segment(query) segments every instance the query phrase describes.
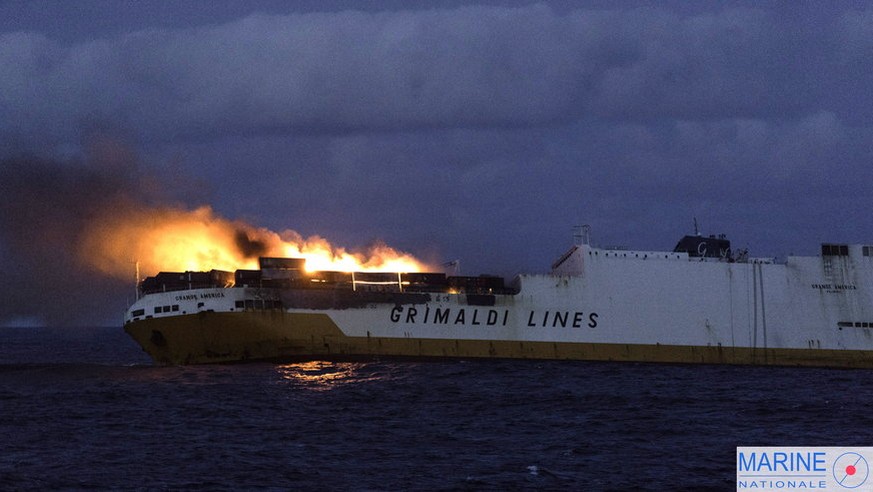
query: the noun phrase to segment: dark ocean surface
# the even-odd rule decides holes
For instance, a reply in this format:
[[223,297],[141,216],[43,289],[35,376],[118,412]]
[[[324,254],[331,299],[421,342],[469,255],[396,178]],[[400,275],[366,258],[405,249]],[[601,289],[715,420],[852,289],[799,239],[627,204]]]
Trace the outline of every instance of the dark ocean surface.
[[735,454],[737,445],[870,446],[873,442],[873,371],[614,363],[469,360],[275,363],[156,368],[120,328],[1,328],[0,333],[0,490],[94,489],[453,490],[735,490]]

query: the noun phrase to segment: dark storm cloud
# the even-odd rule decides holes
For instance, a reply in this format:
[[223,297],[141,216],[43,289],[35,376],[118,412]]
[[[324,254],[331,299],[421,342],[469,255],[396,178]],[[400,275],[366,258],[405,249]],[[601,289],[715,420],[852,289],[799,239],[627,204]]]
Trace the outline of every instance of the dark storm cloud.
[[[203,15],[188,23],[172,8],[159,16],[166,22],[122,22],[137,29],[108,29],[89,36],[80,18],[76,35],[53,35],[51,29],[7,29],[0,37],[0,155],[45,155],[98,181],[92,186],[61,166],[56,178],[16,178],[16,189],[28,190],[31,212],[0,205],[0,226],[26,216],[34,224],[44,215],[72,232],[77,222],[39,199],[39,190],[60,189],[59,209],[81,217],[94,196],[118,196],[98,180],[109,179],[139,199],[180,201],[191,207],[208,204],[224,217],[324,236],[350,248],[375,239],[438,261],[460,258],[467,274],[541,271],[568,246],[574,224],[591,223],[596,242],[640,248],[670,248],[698,216],[706,232],[728,232],[739,245],[761,254],[814,253],[820,241],[869,242],[873,236],[868,214],[873,204],[869,151],[873,146],[873,9],[840,3],[786,4],[759,2],[598,2],[596,10],[569,4],[458,7],[405,11],[397,2],[368,4],[362,12],[339,0],[327,12],[287,13],[291,8],[272,3],[262,14]],[[143,157],[134,178],[88,163],[77,143],[94,129],[124,133]],[[0,234],[0,251],[20,282],[46,266],[44,260],[15,260],[18,248],[39,233],[19,224]],[[57,302],[68,289],[50,290],[56,303],[97,305],[98,295]],[[258,251],[256,239],[238,234],[236,245],[246,251]],[[40,315],[35,302],[14,313],[21,317]],[[62,240],[43,247],[43,258],[64,249]]]
[[[343,165],[330,186],[338,187],[324,215],[343,218],[324,224],[364,233],[367,226],[399,231],[393,235],[419,237],[421,245],[405,247],[418,252],[437,230],[447,257],[463,256],[472,274],[481,269],[509,274],[526,269],[540,269],[571,240],[571,227],[579,221],[592,223],[599,244],[622,244],[629,247],[671,248],[679,236],[690,231],[691,217],[698,216],[707,233],[727,232],[760,254],[814,253],[816,243],[829,240],[864,241],[871,232],[863,212],[871,204],[873,169],[865,164],[873,132],[842,125],[831,113],[820,113],[795,121],[740,120],[683,122],[660,126],[637,123],[572,125],[561,130],[465,131],[443,132],[438,140],[424,135],[413,138],[377,135],[345,138],[332,155]],[[288,209],[300,210],[305,204],[288,199]],[[409,162],[416,162],[416,173],[405,172]],[[358,178],[344,183],[342,172]],[[254,207],[270,208],[265,201]],[[271,202],[286,203],[281,197]]]
[[[853,101],[830,93],[858,85],[871,70],[871,12],[850,12],[821,21],[824,25],[782,20],[779,12],[743,8],[687,17],[654,8],[619,11],[572,11],[560,14],[543,5],[516,8],[484,7],[381,13],[346,12],[293,15],[254,15],[221,25],[184,29],[149,29],[113,38],[63,45],[35,32],[10,32],[0,37],[2,135],[10,142],[74,138],[68,133],[90,121],[110,121],[129,127],[145,140],[174,140],[181,136],[211,138],[221,134],[253,134],[288,130],[331,132],[443,127],[548,125],[593,115],[621,119],[702,119],[780,117],[818,110],[830,100],[839,114]],[[861,104],[870,105],[868,95],[857,94]]]

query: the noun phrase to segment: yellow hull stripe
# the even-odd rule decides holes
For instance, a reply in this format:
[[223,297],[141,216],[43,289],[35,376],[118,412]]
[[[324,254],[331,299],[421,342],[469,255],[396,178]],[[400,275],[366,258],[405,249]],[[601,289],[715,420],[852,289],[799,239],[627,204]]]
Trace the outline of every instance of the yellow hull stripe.
[[128,324],[124,328],[159,365],[178,365],[289,358],[324,358],[354,356],[380,356],[549,359],[722,364],[741,364],[873,368],[873,351],[852,350],[757,348],[700,346],[508,341],[367,337],[347,337],[326,314],[269,312],[227,313],[209,312],[139,321]]

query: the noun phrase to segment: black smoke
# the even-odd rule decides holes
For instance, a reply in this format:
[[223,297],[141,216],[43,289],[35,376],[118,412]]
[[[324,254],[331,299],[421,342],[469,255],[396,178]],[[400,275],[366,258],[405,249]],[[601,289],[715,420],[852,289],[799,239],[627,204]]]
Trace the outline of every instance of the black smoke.
[[30,156],[0,158],[0,267],[4,286],[0,300],[0,326],[22,319],[27,319],[55,326],[102,324],[120,324],[126,303],[135,296],[135,266],[131,265],[130,282],[119,281],[89,269],[79,258],[81,234],[90,219],[107,210],[123,210],[159,198],[147,181],[141,179],[137,159],[123,146],[107,140],[98,140],[89,144],[89,155],[86,159],[55,160]]
[[245,257],[250,258],[264,256],[268,250],[267,246],[263,241],[255,239],[251,239],[249,233],[244,230],[237,230],[234,236],[235,244],[239,250]]

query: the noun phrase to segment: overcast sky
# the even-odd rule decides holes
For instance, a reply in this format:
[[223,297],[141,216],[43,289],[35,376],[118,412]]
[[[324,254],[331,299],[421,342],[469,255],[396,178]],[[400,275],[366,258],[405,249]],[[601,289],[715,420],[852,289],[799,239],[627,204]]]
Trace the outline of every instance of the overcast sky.
[[757,255],[815,254],[821,241],[873,242],[873,90],[873,7],[866,3],[796,2],[445,2],[362,2],[0,1],[0,258],[7,280],[0,303],[0,324],[33,323],[64,324],[118,323],[133,287],[94,276],[69,257],[79,226],[111,197],[132,195],[151,203],[164,200],[189,208],[210,204],[217,214],[275,230],[291,229],[354,249],[378,240],[430,260],[460,260],[465,274],[543,272],[572,242],[573,225],[590,223],[595,244],[670,250],[697,218],[704,233],[722,233]]

